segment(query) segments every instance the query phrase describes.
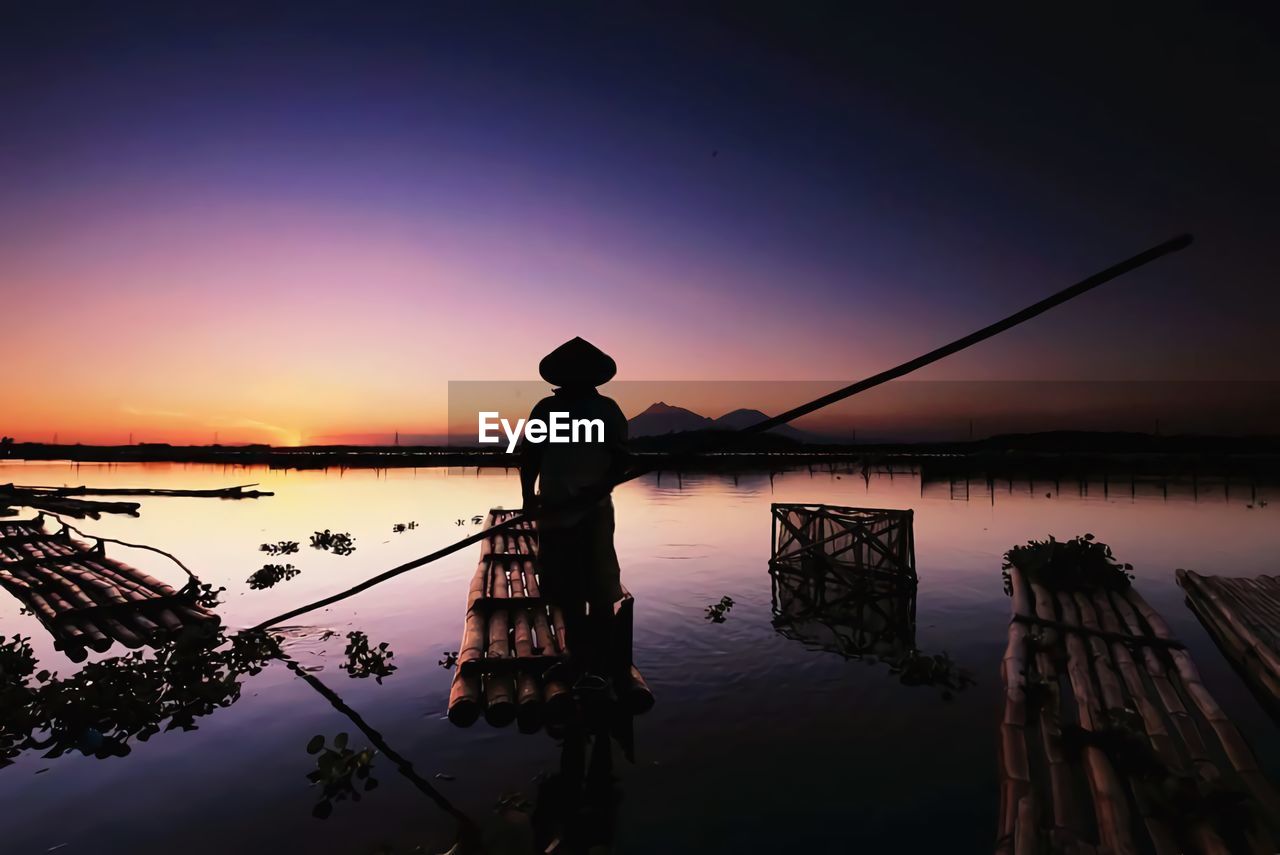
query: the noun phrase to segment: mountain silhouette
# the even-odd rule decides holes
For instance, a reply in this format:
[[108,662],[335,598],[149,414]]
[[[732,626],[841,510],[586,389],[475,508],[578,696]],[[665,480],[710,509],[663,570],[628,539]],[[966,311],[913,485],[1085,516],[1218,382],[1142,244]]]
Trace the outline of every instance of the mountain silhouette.
[[669,405],[664,402],[658,402],[651,405],[641,413],[628,420],[628,434],[632,437],[651,436],[713,428],[713,420],[684,408]]
[[[754,409],[740,408],[712,420],[713,429],[739,430],[760,422],[769,417],[765,413]],[[813,441],[814,437],[806,432],[785,424],[770,429],[767,433],[772,433],[802,441]]]
[[[768,418],[765,413],[752,409],[738,409],[714,419],[681,407],[670,405],[664,402],[658,402],[651,405],[641,413],[628,420],[629,436],[634,437],[657,436],[699,430],[739,430]],[[800,441],[813,441],[813,437],[805,432],[787,425],[781,425],[768,432]]]

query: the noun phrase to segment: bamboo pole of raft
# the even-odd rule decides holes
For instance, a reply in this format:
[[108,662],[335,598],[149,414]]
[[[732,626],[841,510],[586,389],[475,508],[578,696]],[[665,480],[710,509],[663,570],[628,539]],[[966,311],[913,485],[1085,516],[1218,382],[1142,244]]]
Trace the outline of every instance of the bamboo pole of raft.
[[[1171,771],[1185,773],[1190,771],[1190,765],[1177,748],[1176,742],[1170,734],[1163,715],[1150,699],[1140,670],[1127,644],[1114,640],[1111,644],[1112,654],[1123,682],[1128,690],[1130,699],[1135,703],[1154,751]],[[1094,591],[1093,602],[1103,630],[1119,635],[1124,631],[1114,607],[1104,591]]]
[[[1272,596],[1272,585],[1267,582],[1268,577],[1263,576],[1256,579],[1243,577],[1239,578],[1219,577],[1216,582],[1236,597],[1239,602],[1252,606],[1254,610],[1275,624],[1280,625],[1280,604]],[[1275,592],[1280,596],[1280,589]]]
[[207,489],[104,488],[93,488],[85,486],[71,487],[8,485],[0,486],[0,491],[7,493],[15,493],[20,492],[53,498],[90,495],[178,497],[202,497],[232,499],[247,499],[274,495],[274,493],[247,489],[258,486],[257,482],[225,488]]
[[[1259,655],[1254,645],[1259,642],[1247,640],[1230,621],[1226,608],[1207,600],[1194,600],[1194,611],[1229,658],[1253,681],[1273,707],[1280,708],[1280,680],[1267,666],[1266,660]],[[1192,596],[1197,595],[1194,587],[1185,585]]]
[[1001,663],[1005,687],[1005,710],[1001,726],[1000,752],[1003,777],[1000,817],[999,853],[1016,853],[1017,845],[1030,830],[1024,827],[1019,835],[1019,818],[1024,800],[1031,794],[1031,784],[1025,732],[1027,721],[1026,683],[1028,668],[1026,654],[1029,631],[1025,619],[1032,618],[1032,609],[1026,587],[1022,580],[1021,571],[1016,567],[1010,567],[1010,575],[1013,580],[1012,605],[1015,618],[1010,624],[1007,648]]
[[[1280,816],[1280,796],[1261,772],[1250,749],[1235,726],[1203,685],[1198,670],[1186,650],[1170,647],[1169,654],[1188,695],[1215,732],[1228,759],[1237,774],[1244,782],[1268,816]],[[1173,639],[1165,620],[1150,606],[1136,589],[1131,588],[1126,592],[1129,600],[1157,637],[1167,640]]]
[[[1084,748],[1084,766],[1093,798],[1101,847],[1119,855],[1137,855],[1132,835],[1126,796],[1115,770],[1105,753],[1094,744]],[[1097,732],[1103,729],[1105,723],[1102,716],[1103,709],[1091,678],[1089,657],[1080,633],[1068,630],[1065,634],[1068,676],[1077,702],[1081,727],[1088,731]],[[1070,594],[1058,593],[1057,600],[1063,623],[1079,628],[1076,605]]]
[[[522,730],[533,732],[539,727],[542,701],[542,692],[537,676],[522,669],[516,675],[517,720]],[[513,607],[510,611],[513,624],[513,639],[516,656],[520,658],[533,657],[534,640],[529,609]],[[509,577],[512,601],[526,597],[521,563],[512,560]]]
[[491,569],[484,559],[489,547],[489,541],[482,541],[481,551],[482,556],[470,587],[469,591],[462,639],[451,685],[447,711],[448,718],[457,726],[471,726],[479,717],[482,705],[480,675],[463,676],[463,664],[483,657],[485,643],[485,618],[475,607],[477,601],[486,595],[488,578]]
[[[1067,756],[1063,748],[1061,727],[1063,720],[1061,689],[1057,667],[1049,650],[1058,637],[1057,629],[1042,627],[1041,642],[1036,645],[1035,662],[1047,690],[1048,702],[1043,705],[1040,717],[1040,730],[1044,753],[1047,760],[1056,840],[1083,841],[1087,830],[1079,811]],[[1038,583],[1029,583],[1037,617],[1043,621],[1057,621],[1057,613],[1052,596]],[[1016,579],[1010,578],[1016,584],[1027,584],[1020,571]]]
[[[569,687],[565,683],[555,680],[547,680],[542,688],[545,706],[544,717],[550,722],[561,722],[567,717],[572,699]],[[543,605],[532,610],[533,614],[534,630],[540,647],[546,655],[565,655],[548,619],[548,608]],[[528,594],[532,597],[542,597],[535,566],[532,561],[525,561],[524,566],[525,573],[524,578]]]
[[[44,582],[66,598],[74,610],[87,609],[105,609],[124,601],[122,597],[118,600],[104,596],[100,599],[96,599],[73,578],[41,565],[36,565],[31,569],[42,578]],[[126,625],[117,617],[105,611],[100,611],[95,616],[95,622],[109,636],[118,640],[127,647],[133,648],[142,647],[143,637]],[[105,592],[97,591],[101,596]]]
[[1232,658],[1271,693],[1273,697],[1280,698],[1280,658],[1240,616],[1256,606],[1242,602],[1226,589],[1222,579],[1208,579],[1195,573],[1177,570],[1178,583],[1192,595],[1198,594],[1200,598],[1193,600],[1197,611],[1216,632],[1228,654]]
[[[1164,667],[1150,645],[1143,645],[1145,663],[1159,696],[1179,730],[1197,776],[1203,781],[1215,782],[1222,776],[1209,756],[1208,749],[1193,718],[1183,703],[1178,687],[1180,682],[1176,671],[1171,675]],[[1132,634],[1138,637],[1146,637],[1148,633],[1132,602],[1120,593],[1113,591],[1110,595],[1112,605]],[[1228,852],[1225,843],[1205,822],[1197,822],[1193,828],[1201,849],[1208,853]],[[1252,850],[1269,853],[1269,849],[1260,850],[1256,845]],[[1247,833],[1251,839],[1254,833]]]
[[[516,711],[514,680],[510,674],[489,672],[481,675],[485,698],[485,718],[491,725],[501,727],[509,724],[515,719]],[[488,620],[488,644],[485,659],[505,659],[511,657],[511,644],[509,634],[509,611],[506,607],[496,606],[489,609]],[[507,571],[510,565],[506,560],[491,562],[493,588],[490,595],[493,600],[509,599]]]
[[[1199,777],[1207,781],[1214,780],[1219,775],[1209,756],[1207,747],[1192,716],[1175,686],[1175,681],[1151,645],[1141,645],[1144,666],[1161,702],[1175,726],[1180,741],[1187,751],[1192,768]],[[1139,639],[1149,635],[1129,600],[1117,592],[1110,592],[1110,599],[1116,611],[1131,634]]]
[[124,606],[117,611],[116,619],[139,637],[139,641],[144,641],[153,637],[159,627],[136,608],[146,602],[148,598],[131,591],[127,594],[104,579],[102,575],[87,567],[79,564],[64,564],[59,569],[60,573],[68,582],[80,586],[83,591],[97,593],[96,601],[103,607]]
[[[1121,685],[1126,675],[1122,669],[1114,668],[1107,643],[1097,633],[1103,628],[1093,600],[1082,592],[1076,591],[1073,596],[1081,624],[1088,632],[1088,643],[1094,662],[1094,669],[1103,692],[1106,708],[1112,710],[1125,708],[1125,697]],[[1178,855],[1181,851],[1176,838],[1165,821],[1158,817],[1146,793],[1137,788],[1131,788],[1136,805],[1142,817],[1157,855]],[[1131,697],[1140,708],[1145,700],[1140,679],[1137,685],[1126,683],[1132,690]],[[1205,853],[1224,851],[1210,846]],[[1163,722],[1152,725],[1159,731],[1163,730]],[[1141,712],[1145,730],[1149,721]],[[1153,740],[1153,747],[1158,750],[1161,746]],[[1214,836],[1206,829],[1202,829],[1209,837]],[[1152,741],[1149,730],[1147,740]],[[1124,647],[1117,642],[1113,642],[1116,646]],[[1176,753],[1172,759],[1177,762]],[[1121,672],[1117,680],[1117,670]]]
[[[1211,855],[1230,855],[1230,849],[1221,836],[1202,819],[1193,823],[1192,830],[1200,850]],[[1250,851],[1258,855],[1270,855],[1273,849],[1268,838],[1270,834],[1264,829],[1256,827],[1244,829],[1244,833],[1250,844]],[[1168,638],[1168,629],[1161,616],[1153,610],[1150,610],[1166,635],[1162,636],[1156,630],[1156,625],[1149,620],[1146,621],[1157,638]],[[1220,776],[1216,767],[1206,760],[1202,770],[1201,777],[1206,780],[1215,780]],[[1183,693],[1195,698],[1195,694],[1188,686],[1183,688]],[[1135,612],[1132,616],[1136,626],[1142,625]],[[1206,714],[1206,719],[1217,733],[1217,728],[1213,721]],[[1190,656],[1184,651],[1177,651],[1190,663]],[[1223,749],[1231,760],[1230,751],[1223,742]],[[1204,690],[1205,695],[1216,709],[1216,705]],[[1247,776],[1242,776],[1242,780],[1249,786]],[[1136,590],[1132,592],[1134,597],[1141,598]],[[1178,680],[1174,678],[1173,682],[1176,689]],[[1185,675],[1180,675],[1185,681]],[[1221,744],[1221,734],[1219,740]]]
[[1028,794],[1020,799],[1017,806],[1016,821],[1016,832],[1014,840],[1014,855],[1036,855],[1040,850],[1037,834],[1037,813],[1034,795]]

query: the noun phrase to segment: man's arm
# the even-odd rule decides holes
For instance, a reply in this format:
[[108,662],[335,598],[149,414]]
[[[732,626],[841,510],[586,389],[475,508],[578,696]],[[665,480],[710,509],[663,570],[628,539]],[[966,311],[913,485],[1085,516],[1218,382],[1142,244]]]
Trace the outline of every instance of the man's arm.
[[608,477],[610,485],[620,480],[630,467],[631,459],[628,444],[628,425],[625,415],[616,403],[611,400],[612,412],[607,429],[607,435],[608,449],[610,453],[610,463]]
[[[537,503],[536,483],[540,473],[543,455],[543,444],[526,442],[522,437],[520,445],[520,474],[523,508],[528,509],[534,507]],[[539,401],[530,413],[529,420],[538,419],[546,420],[548,407],[544,406],[545,401]]]

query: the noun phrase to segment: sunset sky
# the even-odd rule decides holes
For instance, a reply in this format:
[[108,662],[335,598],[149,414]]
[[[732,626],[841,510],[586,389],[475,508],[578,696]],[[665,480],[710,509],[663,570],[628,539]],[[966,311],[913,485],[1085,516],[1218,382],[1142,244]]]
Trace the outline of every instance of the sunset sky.
[[211,442],[293,442],[443,430],[448,380],[534,379],[539,357],[565,339],[581,334],[614,355],[623,380],[854,380],[954,338],[1180,231],[1194,232],[1197,245],[922,375],[934,379],[1280,379],[1275,367],[1280,172],[1275,23],[1206,10],[1199,15],[1106,13],[1038,22],[1012,12],[869,10],[837,13],[844,5],[739,5],[693,14],[674,4],[405,4],[80,4],[3,2],[0,15],[0,432],[22,440]]

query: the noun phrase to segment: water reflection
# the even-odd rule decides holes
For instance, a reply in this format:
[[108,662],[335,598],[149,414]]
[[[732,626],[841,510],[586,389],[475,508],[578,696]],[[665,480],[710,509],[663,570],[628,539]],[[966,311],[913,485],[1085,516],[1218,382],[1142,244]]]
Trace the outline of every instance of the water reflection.
[[800,568],[772,564],[770,571],[773,589],[773,626],[780,635],[800,642],[811,649],[827,651],[849,658],[860,658],[868,655],[888,659],[899,658],[915,647],[916,617],[916,593],[914,583],[901,583],[862,576],[855,570],[835,566]]
[[[637,657],[664,703],[638,727],[640,762],[629,769],[619,750],[613,762],[626,790],[613,834],[630,852],[844,851],[849,837],[832,821],[857,804],[858,844],[868,851],[990,851],[997,783],[991,711],[1004,701],[997,668],[1007,633],[1009,604],[1000,592],[999,562],[1010,544],[1032,537],[1092,531],[1135,564],[1144,593],[1188,645],[1214,695],[1254,746],[1269,776],[1280,775],[1277,731],[1186,608],[1171,575],[1177,566],[1236,575],[1271,573],[1280,538],[1273,487],[1249,510],[1249,485],[1233,482],[1229,504],[1221,491],[1152,492],[1094,488],[1083,498],[1074,489],[1001,492],[995,505],[922,495],[919,475],[874,473],[869,482],[841,471],[798,469],[770,475],[685,473],[681,492],[671,472],[618,489],[618,550],[638,605]],[[454,845],[455,823],[398,774],[381,748],[373,763],[381,786],[358,804],[338,803],[329,822],[310,817],[319,794],[304,778],[316,761],[303,750],[312,735],[350,732],[352,749],[377,746],[289,669],[269,666],[254,678],[242,677],[242,697],[223,712],[196,719],[197,731],[160,733],[125,759],[41,761],[34,750],[0,773],[0,802],[24,820],[6,828],[5,851],[40,852],[66,842],[68,851],[188,851],[194,853],[317,851],[370,852],[384,840],[395,852],[444,852]],[[184,487],[264,480],[277,497],[256,504],[167,499],[147,501],[141,517],[103,518],[93,532],[165,547],[228,593],[218,611],[231,628],[253,624],[465,535],[472,512],[517,501],[517,477],[494,470],[293,472],[164,465],[90,468],[32,464],[3,480]],[[453,804],[483,826],[486,843],[495,832],[498,795],[520,790],[528,812],[507,809],[522,836],[518,851],[529,851],[534,814],[543,808],[534,775],[559,773],[561,746],[546,738],[484,729],[460,731],[441,717],[451,674],[437,662],[458,647],[458,619],[476,563],[474,553],[369,591],[318,619],[336,635],[312,647],[287,637],[285,651],[344,696]],[[947,705],[927,691],[905,689],[882,661],[862,669],[812,643],[787,639],[774,628],[774,581],[763,565],[770,551],[770,502],[814,502],[914,509],[919,580],[914,645],[930,651],[946,648],[980,680]],[[251,591],[245,578],[268,558],[258,546],[281,537],[302,542],[324,526],[351,533],[361,548],[345,558],[303,547],[291,560],[306,572],[272,589]],[[347,632],[357,628],[393,648],[399,670],[381,686],[340,673]],[[34,616],[20,614],[17,599],[0,596],[0,633],[29,636],[41,669],[74,672]],[[168,784],[176,770],[198,776],[201,793],[216,794],[218,821],[208,822],[211,799]],[[179,586],[180,578],[162,557],[142,554],[135,566]],[[704,609],[728,593],[736,602],[726,624],[707,622]],[[876,619],[850,620],[823,618],[850,636]],[[797,757],[819,758],[803,766],[808,786],[794,787]],[[419,528],[396,534],[391,525],[412,518]],[[597,742],[588,739],[584,775]],[[780,813],[807,821],[779,824]]]
[[150,657],[140,651],[89,663],[66,679],[40,668],[28,638],[0,639],[0,766],[9,764],[24,750],[40,750],[50,759],[74,751],[101,759],[130,754],[132,740],[143,742],[163,730],[194,730],[198,719],[239,701],[243,676],[258,674],[273,655],[273,646],[264,636],[242,635],[206,640],[185,636],[162,644]]

